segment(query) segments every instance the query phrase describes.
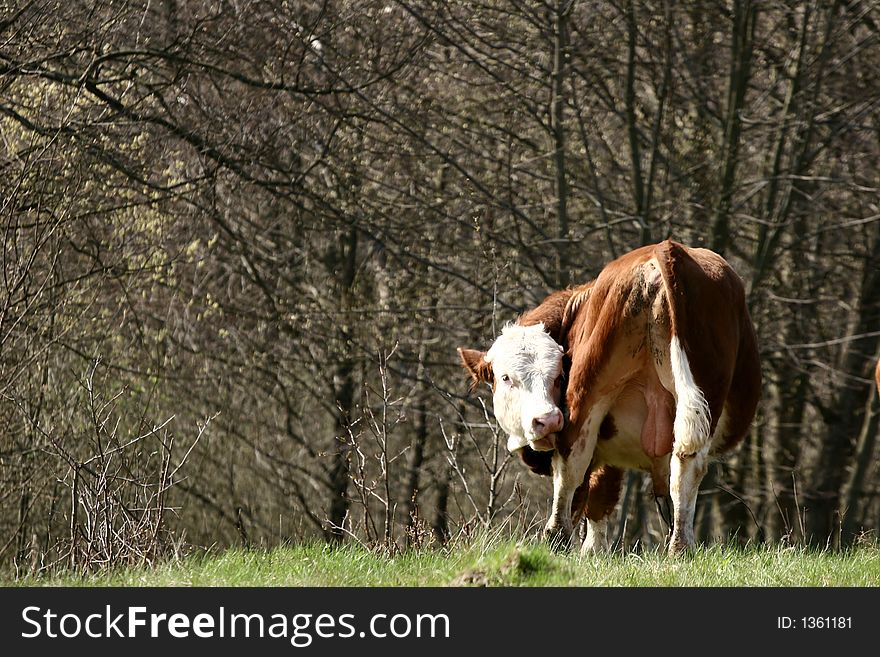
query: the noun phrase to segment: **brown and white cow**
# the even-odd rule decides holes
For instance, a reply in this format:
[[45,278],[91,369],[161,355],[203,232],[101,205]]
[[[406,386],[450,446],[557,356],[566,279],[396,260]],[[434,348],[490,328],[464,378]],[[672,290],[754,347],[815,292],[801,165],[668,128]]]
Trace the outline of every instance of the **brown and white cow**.
[[689,248],[669,240],[634,250],[607,265],[593,283],[556,293],[504,330],[487,352],[460,348],[461,360],[475,381],[491,382],[496,420],[509,435],[508,448],[519,453],[533,471],[553,476],[554,503],[545,531],[553,541],[568,542],[575,518],[586,517],[588,529],[583,549],[587,551],[605,548],[607,518],[617,503],[624,467],[651,471],[656,495],[671,494],[674,515],[669,552],[681,551],[694,545],[693,524],[697,492],[710,458],[732,449],[746,435],[760,397],[761,373],[754,329],[746,305],[742,281],[720,255],[705,249]]

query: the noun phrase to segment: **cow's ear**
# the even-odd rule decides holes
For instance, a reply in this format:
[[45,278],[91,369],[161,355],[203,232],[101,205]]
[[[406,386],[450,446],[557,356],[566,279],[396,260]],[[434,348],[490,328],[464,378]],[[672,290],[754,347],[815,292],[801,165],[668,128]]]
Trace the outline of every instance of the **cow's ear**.
[[494,380],[494,376],[491,364],[485,360],[486,352],[472,349],[462,348],[458,348],[458,352],[463,366],[469,373],[472,379],[472,390],[481,382],[492,384]]

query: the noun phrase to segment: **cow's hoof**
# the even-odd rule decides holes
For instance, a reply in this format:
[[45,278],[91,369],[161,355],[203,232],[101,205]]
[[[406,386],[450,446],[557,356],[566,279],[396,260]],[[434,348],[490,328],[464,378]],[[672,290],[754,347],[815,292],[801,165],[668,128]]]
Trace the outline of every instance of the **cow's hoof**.
[[555,527],[553,528],[547,528],[544,530],[543,537],[553,551],[559,552],[568,550],[571,543],[571,532],[567,532],[563,527]]
[[591,555],[606,554],[611,551],[611,545],[606,531],[602,531],[599,527],[595,527],[588,530],[587,534],[583,539],[580,550],[580,555]]
[[694,544],[678,538],[673,538],[670,542],[668,552],[669,556],[674,557],[686,556],[692,554],[694,549]]

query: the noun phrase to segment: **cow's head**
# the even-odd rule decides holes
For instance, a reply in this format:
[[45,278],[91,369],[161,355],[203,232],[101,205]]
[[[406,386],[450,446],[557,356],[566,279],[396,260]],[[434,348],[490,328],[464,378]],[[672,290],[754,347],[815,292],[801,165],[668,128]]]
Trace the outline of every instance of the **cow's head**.
[[563,428],[564,418],[560,408],[563,383],[563,349],[544,329],[543,324],[524,326],[514,324],[506,326],[487,352],[470,349],[458,349],[463,365],[470,373],[474,383],[486,382],[492,384],[494,412],[499,425],[509,435],[508,448],[511,452],[528,445],[537,451],[552,450],[555,446],[555,434]]

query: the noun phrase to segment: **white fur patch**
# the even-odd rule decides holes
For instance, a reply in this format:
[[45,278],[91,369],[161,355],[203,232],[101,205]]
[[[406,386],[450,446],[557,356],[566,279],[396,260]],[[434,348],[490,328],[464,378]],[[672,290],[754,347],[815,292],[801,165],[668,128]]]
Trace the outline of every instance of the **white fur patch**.
[[674,451],[678,454],[689,455],[697,452],[708,444],[711,423],[708,403],[699,387],[695,383],[687,356],[680,343],[678,336],[673,335],[671,340],[670,354],[676,397],[676,414],[673,428],[674,438]]
[[510,365],[514,367],[533,364],[540,369],[556,369],[561,361],[563,349],[545,330],[543,323],[539,323],[534,325],[526,326],[515,324],[506,325],[485,356],[485,361],[494,364]]
[[516,436],[508,435],[507,446],[508,451],[512,453],[519,449],[524,447],[529,444],[529,440],[523,436]]
[[607,517],[597,521],[586,519],[587,527],[587,532],[581,547],[581,554],[600,554],[608,551],[610,547],[610,541],[608,521]]
[[563,348],[544,330],[543,324],[528,326],[510,324],[504,328],[485,356],[485,360],[492,365],[495,384],[493,399],[493,410],[500,427],[508,434],[508,449],[513,452],[542,437],[535,432],[532,420],[559,409],[559,390],[553,386],[562,369]]

